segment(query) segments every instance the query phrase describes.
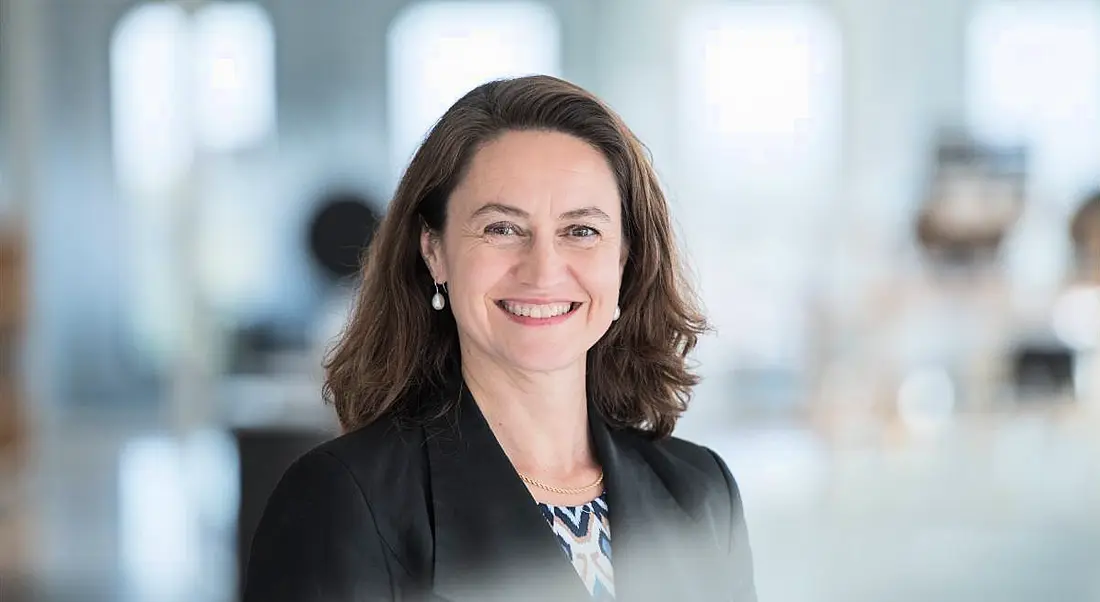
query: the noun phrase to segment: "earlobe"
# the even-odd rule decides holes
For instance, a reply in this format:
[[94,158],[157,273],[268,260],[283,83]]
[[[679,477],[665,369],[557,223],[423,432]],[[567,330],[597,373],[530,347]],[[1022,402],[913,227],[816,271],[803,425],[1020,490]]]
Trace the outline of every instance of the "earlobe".
[[439,257],[438,240],[426,227],[422,229],[420,243],[422,257],[430,272],[435,282],[445,282],[447,278]]

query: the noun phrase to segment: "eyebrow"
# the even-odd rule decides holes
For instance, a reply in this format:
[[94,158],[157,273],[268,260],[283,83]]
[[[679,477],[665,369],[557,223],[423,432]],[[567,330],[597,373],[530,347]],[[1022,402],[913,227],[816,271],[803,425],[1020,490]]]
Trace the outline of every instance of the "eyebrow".
[[[529,213],[522,209],[509,205],[495,202],[491,202],[483,205],[471,214],[471,218],[479,217],[491,213],[501,213],[521,218],[525,218],[529,217]],[[564,212],[558,217],[559,221],[587,218],[593,218],[610,223],[611,218],[602,210],[594,206],[590,206]]]
[[483,205],[471,214],[471,219],[495,212],[522,218],[530,216],[526,211],[516,207],[500,203],[491,202]]
[[587,218],[592,218],[606,222],[611,222],[611,218],[602,210],[593,206],[591,206],[568,211],[563,213],[559,217],[559,221]]

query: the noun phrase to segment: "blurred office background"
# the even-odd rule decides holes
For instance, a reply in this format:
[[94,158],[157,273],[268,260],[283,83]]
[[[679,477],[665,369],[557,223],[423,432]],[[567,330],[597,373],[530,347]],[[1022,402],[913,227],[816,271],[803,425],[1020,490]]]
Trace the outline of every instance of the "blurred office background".
[[530,0],[519,1],[285,0],[238,1],[0,0],[0,600],[234,601],[243,546],[274,480],[294,456],[337,431],[332,412],[320,403],[320,357],[338,330],[354,280],[356,251],[368,238],[417,142],[456,96],[488,78],[535,72],[558,74],[593,90],[621,113],[652,151],[716,332],[695,354],[705,379],[677,433],[719,449],[740,480],[755,551],[759,595],[766,601],[1100,601],[1100,173],[1100,0],[820,0],[816,1]]

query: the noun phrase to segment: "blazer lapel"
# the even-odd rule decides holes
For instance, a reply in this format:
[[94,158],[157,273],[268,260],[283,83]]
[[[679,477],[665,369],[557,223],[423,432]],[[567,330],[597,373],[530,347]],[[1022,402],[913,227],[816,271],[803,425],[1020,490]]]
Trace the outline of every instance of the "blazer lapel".
[[704,510],[706,490],[702,481],[679,473],[678,467],[662,466],[663,458],[653,452],[656,448],[636,434],[611,429],[590,404],[590,425],[596,450],[604,467],[610,511],[612,559],[616,600],[628,602],[655,600],[716,600],[729,598],[718,580],[725,569],[713,529]]
[[458,413],[434,420],[425,430],[430,476],[435,547],[433,585],[435,594],[454,601],[517,600],[584,600],[591,597],[565,555],[533,498],[517,475],[466,387],[462,386]]

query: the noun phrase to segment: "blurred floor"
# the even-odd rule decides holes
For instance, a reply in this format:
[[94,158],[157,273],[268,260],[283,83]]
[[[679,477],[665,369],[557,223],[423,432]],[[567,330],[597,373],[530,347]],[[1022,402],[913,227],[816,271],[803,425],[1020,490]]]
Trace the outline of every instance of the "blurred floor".
[[[834,445],[817,448],[813,437],[803,432],[797,435],[814,443],[786,446],[795,452],[782,457],[782,446],[760,444],[752,435],[729,441],[721,450],[739,465],[753,541],[761,600],[800,601],[1027,601],[1049,600],[1090,602],[1100,600],[1100,579],[1095,558],[1100,557],[1100,453],[1096,425],[1080,415],[1060,417],[1040,413],[962,419],[946,432],[920,439],[873,445]],[[815,456],[805,450],[821,449]]]
[[[701,438],[724,454],[740,481],[752,534],[760,599],[771,602],[974,601],[1100,601],[1100,576],[1095,559],[1100,557],[1100,436],[1090,419],[1032,414],[963,420],[947,431],[926,438],[872,445],[826,443],[809,431],[793,428],[748,431]],[[234,590],[234,542],[229,531],[215,521],[195,519],[203,513],[175,507],[147,491],[158,518],[126,516],[149,511],[134,502],[124,482],[135,465],[123,450],[158,449],[148,442],[171,440],[155,421],[115,416],[60,424],[42,437],[31,490],[35,519],[35,575],[28,585],[33,600],[96,602],[112,600],[228,602]],[[163,496],[195,481],[166,474],[187,471],[168,461],[160,480],[142,480]],[[198,465],[205,471],[234,471],[221,460]],[[151,471],[169,455],[153,453],[143,460]],[[204,497],[191,491],[181,496],[200,506]],[[144,550],[154,556],[135,561],[133,555]]]

